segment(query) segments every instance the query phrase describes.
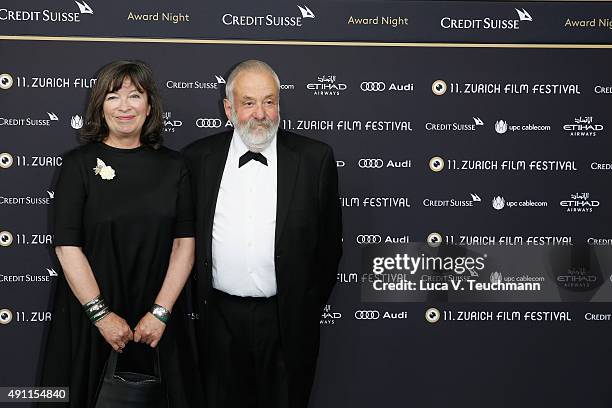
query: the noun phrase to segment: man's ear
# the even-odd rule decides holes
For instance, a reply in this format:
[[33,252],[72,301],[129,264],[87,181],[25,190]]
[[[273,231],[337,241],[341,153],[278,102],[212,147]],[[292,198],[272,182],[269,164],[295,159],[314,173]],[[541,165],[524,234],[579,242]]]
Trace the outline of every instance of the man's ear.
[[223,101],[224,109],[226,116],[228,120],[231,120],[231,104],[230,102],[226,97]]

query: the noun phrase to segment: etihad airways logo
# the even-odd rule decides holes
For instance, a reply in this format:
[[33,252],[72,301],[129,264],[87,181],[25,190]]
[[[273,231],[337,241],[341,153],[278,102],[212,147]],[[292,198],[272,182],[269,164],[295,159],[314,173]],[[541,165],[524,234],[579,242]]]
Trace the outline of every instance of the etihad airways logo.
[[63,23],[79,23],[81,20],[81,16],[85,14],[94,14],[93,9],[84,1],[74,1],[79,11],[52,10],[48,9],[36,10],[19,10],[3,8],[0,8],[0,21],[38,22]]
[[521,22],[532,22],[533,19],[529,12],[523,8],[521,9],[515,8],[516,16],[517,18],[496,18],[492,17],[478,18],[455,18],[446,16],[440,20],[440,24],[443,29],[458,30],[519,30]]
[[577,137],[592,137],[597,135],[597,132],[600,132],[604,130],[604,125],[593,120],[593,116],[581,116],[573,119],[573,123],[568,123],[563,125],[563,130],[570,134],[568,136]]
[[573,213],[592,213],[594,208],[600,207],[600,201],[590,199],[590,193],[586,192],[578,192],[570,195],[570,199],[560,201],[560,205],[566,212]]
[[313,95],[324,96],[339,96],[343,91],[347,90],[348,86],[346,83],[337,82],[337,78],[336,75],[323,75],[317,77],[317,82],[310,83],[306,85],[306,89],[313,91]]
[[255,26],[259,27],[263,26],[274,27],[302,27],[305,19],[315,19],[315,14],[307,5],[296,5],[300,15],[282,16],[270,14],[262,15],[235,15],[231,13],[224,14],[221,19],[223,24],[227,26]]
[[332,325],[336,323],[336,320],[340,320],[342,317],[342,313],[338,312],[335,312],[331,306],[331,305],[328,304],[324,306],[324,309],[321,315],[320,324],[323,325]]
[[177,130],[175,129],[183,126],[183,122],[172,117],[172,112],[168,111],[167,111],[163,113],[164,126],[163,130],[165,132],[173,133]]

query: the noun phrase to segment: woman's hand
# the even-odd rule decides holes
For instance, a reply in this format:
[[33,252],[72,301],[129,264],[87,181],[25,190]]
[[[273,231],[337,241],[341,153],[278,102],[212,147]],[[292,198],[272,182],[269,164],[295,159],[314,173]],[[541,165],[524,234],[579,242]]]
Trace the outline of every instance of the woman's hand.
[[130,327],[125,320],[112,312],[95,323],[96,326],[108,344],[112,346],[114,350],[121,353],[126,344],[134,338],[133,334]]
[[164,323],[148,312],[139,322],[134,330],[134,341],[149,344],[152,348],[156,347],[162,336],[166,326]]

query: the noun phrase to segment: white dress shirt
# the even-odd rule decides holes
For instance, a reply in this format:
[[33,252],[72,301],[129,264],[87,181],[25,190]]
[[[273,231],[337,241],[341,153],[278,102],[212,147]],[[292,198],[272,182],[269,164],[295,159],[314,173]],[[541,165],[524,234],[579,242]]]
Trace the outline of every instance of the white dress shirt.
[[267,166],[253,159],[239,168],[239,158],[249,150],[235,130],[234,131],[220,185],[213,222],[212,243],[212,265],[213,287],[226,293],[238,296],[269,297],[277,293],[274,258],[277,194],[277,159],[276,136],[268,147],[261,152],[267,158]]

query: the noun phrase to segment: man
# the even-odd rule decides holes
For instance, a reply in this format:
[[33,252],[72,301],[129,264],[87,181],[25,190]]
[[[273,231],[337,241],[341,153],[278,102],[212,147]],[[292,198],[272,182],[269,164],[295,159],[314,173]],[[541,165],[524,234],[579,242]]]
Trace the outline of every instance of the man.
[[198,140],[183,150],[191,172],[196,204],[196,266],[201,305],[200,329],[206,333],[205,367],[210,408],[244,408],[307,407],[318,354],[320,315],[334,285],[341,253],[341,212],[338,193],[336,164],[331,148],[326,144],[279,129],[279,78],[265,62],[250,60],[238,64],[227,79],[224,109],[235,129]]

